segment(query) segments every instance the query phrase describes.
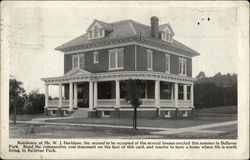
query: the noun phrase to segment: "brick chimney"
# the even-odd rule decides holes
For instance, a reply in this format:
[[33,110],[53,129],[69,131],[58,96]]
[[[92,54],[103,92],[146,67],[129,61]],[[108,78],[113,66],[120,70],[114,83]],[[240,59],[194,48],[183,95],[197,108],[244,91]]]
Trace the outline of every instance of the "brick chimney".
[[155,38],[155,39],[159,39],[159,21],[158,17],[154,16],[152,17],[151,18],[151,36]]

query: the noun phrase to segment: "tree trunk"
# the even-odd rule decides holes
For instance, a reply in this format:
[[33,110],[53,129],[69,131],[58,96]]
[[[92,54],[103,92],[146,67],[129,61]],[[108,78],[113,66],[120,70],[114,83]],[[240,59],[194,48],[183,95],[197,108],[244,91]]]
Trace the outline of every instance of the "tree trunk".
[[137,106],[135,106],[135,131],[137,128]]
[[16,100],[14,100],[14,101],[13,105],[14,103],[13,110],[13,124],[16,125]]

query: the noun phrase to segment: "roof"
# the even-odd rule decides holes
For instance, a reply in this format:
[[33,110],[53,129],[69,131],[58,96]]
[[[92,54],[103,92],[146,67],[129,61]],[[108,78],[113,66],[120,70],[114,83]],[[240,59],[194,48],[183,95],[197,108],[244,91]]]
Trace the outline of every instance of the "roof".
[[[165,44],[169,45],[169,46],[178,48],[188,52],[192,52],[191,56],[199,55],[199,53],[190,48],[174,39],[172,43],[167,42],[160,39],[156,39],[151,36],[151,27],[147,25],[131,20],[127,19],[129,20],[124,20],[116,22],[110,23],[103,22],[98,20],[94,20],[94,21],[87,30],[96,22],[100,24],[105,28],[109,30],[112,28],[112,32],[111,32],[106,36],[102,38],[94,39],[88,39],[88,37],[87,33],[84,34],[74,39],[55,48],[57,50],[61,51],[64,49],[72,47],[84,45],[91,44],[98,42],[106,42],[106,41],[118,38],[124,38],[134,36],[139,36],[146,39],[149,39],[158,43]],[[159,31],[163,30],[167,25],[173,33],[174,33],[170,25],[171,24],[166,23],[168,24],[159,25]]]

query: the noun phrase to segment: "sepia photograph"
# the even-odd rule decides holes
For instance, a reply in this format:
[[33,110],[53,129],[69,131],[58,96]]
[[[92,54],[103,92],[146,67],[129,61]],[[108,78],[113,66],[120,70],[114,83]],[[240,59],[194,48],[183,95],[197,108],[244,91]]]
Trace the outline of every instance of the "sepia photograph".
[[[70,144],[77,144],[77,139],[90,140],[178,140],[221,140],[221,145],[231,145],[230,140],[237,141],[239,137],[239,103],[243,107],[247,107],[239,101],[239,76],[243,68],[239,68],[239,58],[244,52],[239,53],[239,11],[236,4],[213,6],[198,5],[194,8],[181,6],[176,1],[177,6],[167,2],[146,2],[142,1],[132,2],[66,2],[22,2],[4,3],[2,14],[6,17],[1,19],[1,30],[4,34],[1,38],[5,51],[1,55],[8,56],[7,68],[4,72],[8,86],[5,90],[9,98],[4,100],[9,105],[0,108],[6,110],[7,137],[11,140],[20,140],[16,144],[28,144],[29,140],[59,139],[64,140],[71,139]],[[17,152],[10,144],[10,151]],[[65,146],[69,142],[64,141]]]

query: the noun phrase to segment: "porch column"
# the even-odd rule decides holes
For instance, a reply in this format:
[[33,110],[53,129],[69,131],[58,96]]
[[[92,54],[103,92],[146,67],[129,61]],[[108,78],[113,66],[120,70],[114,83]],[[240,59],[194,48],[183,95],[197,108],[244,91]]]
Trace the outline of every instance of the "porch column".
[[119,80],[116,80],[116,106],[114,107],[119,108],[120,106],[120,84]]
[[155,102],[156,108],[159,108],[160,106],[160,82],[161,81],[157,80],[155,82]]
[[92,111],[93,109],[93,81],[90,80],[89,83],[89,110]]
[[59,87],[59,108],[62,107],[62,84],[60,82]]
[[48,107],[48,103],[49,91],[49,85],[47,84],[45,84],[45,108]]
[[194,94],[193,89],[193,83],[190,87],[190,97],[191,103],[191,107],[194,107],[194,103],[193,92]]
[[172,82],[171,84],[171,100],[175,99],[174,98],[174,86]]
[[176,81],[174,86],[175,92],[175,100],[174,98],[175,102],[175,107],[178,107],[178,83]]
[[77,94],[77,84],[75,82],[74,87],[74,107],[77,107],[77,102],[78,100],[77,97],[78,99]]
[[69,84],[69,111],[73,111],[73,84],[71,81]]
[[94,81],[94,108],[98,107],[97,106],[97,97],[98,93],[97,86],[97,81]]
[[184,96],[184,99],[186,102],[187,98],[187,85],[183,85],[183,89],[184,93],[183,92]]

